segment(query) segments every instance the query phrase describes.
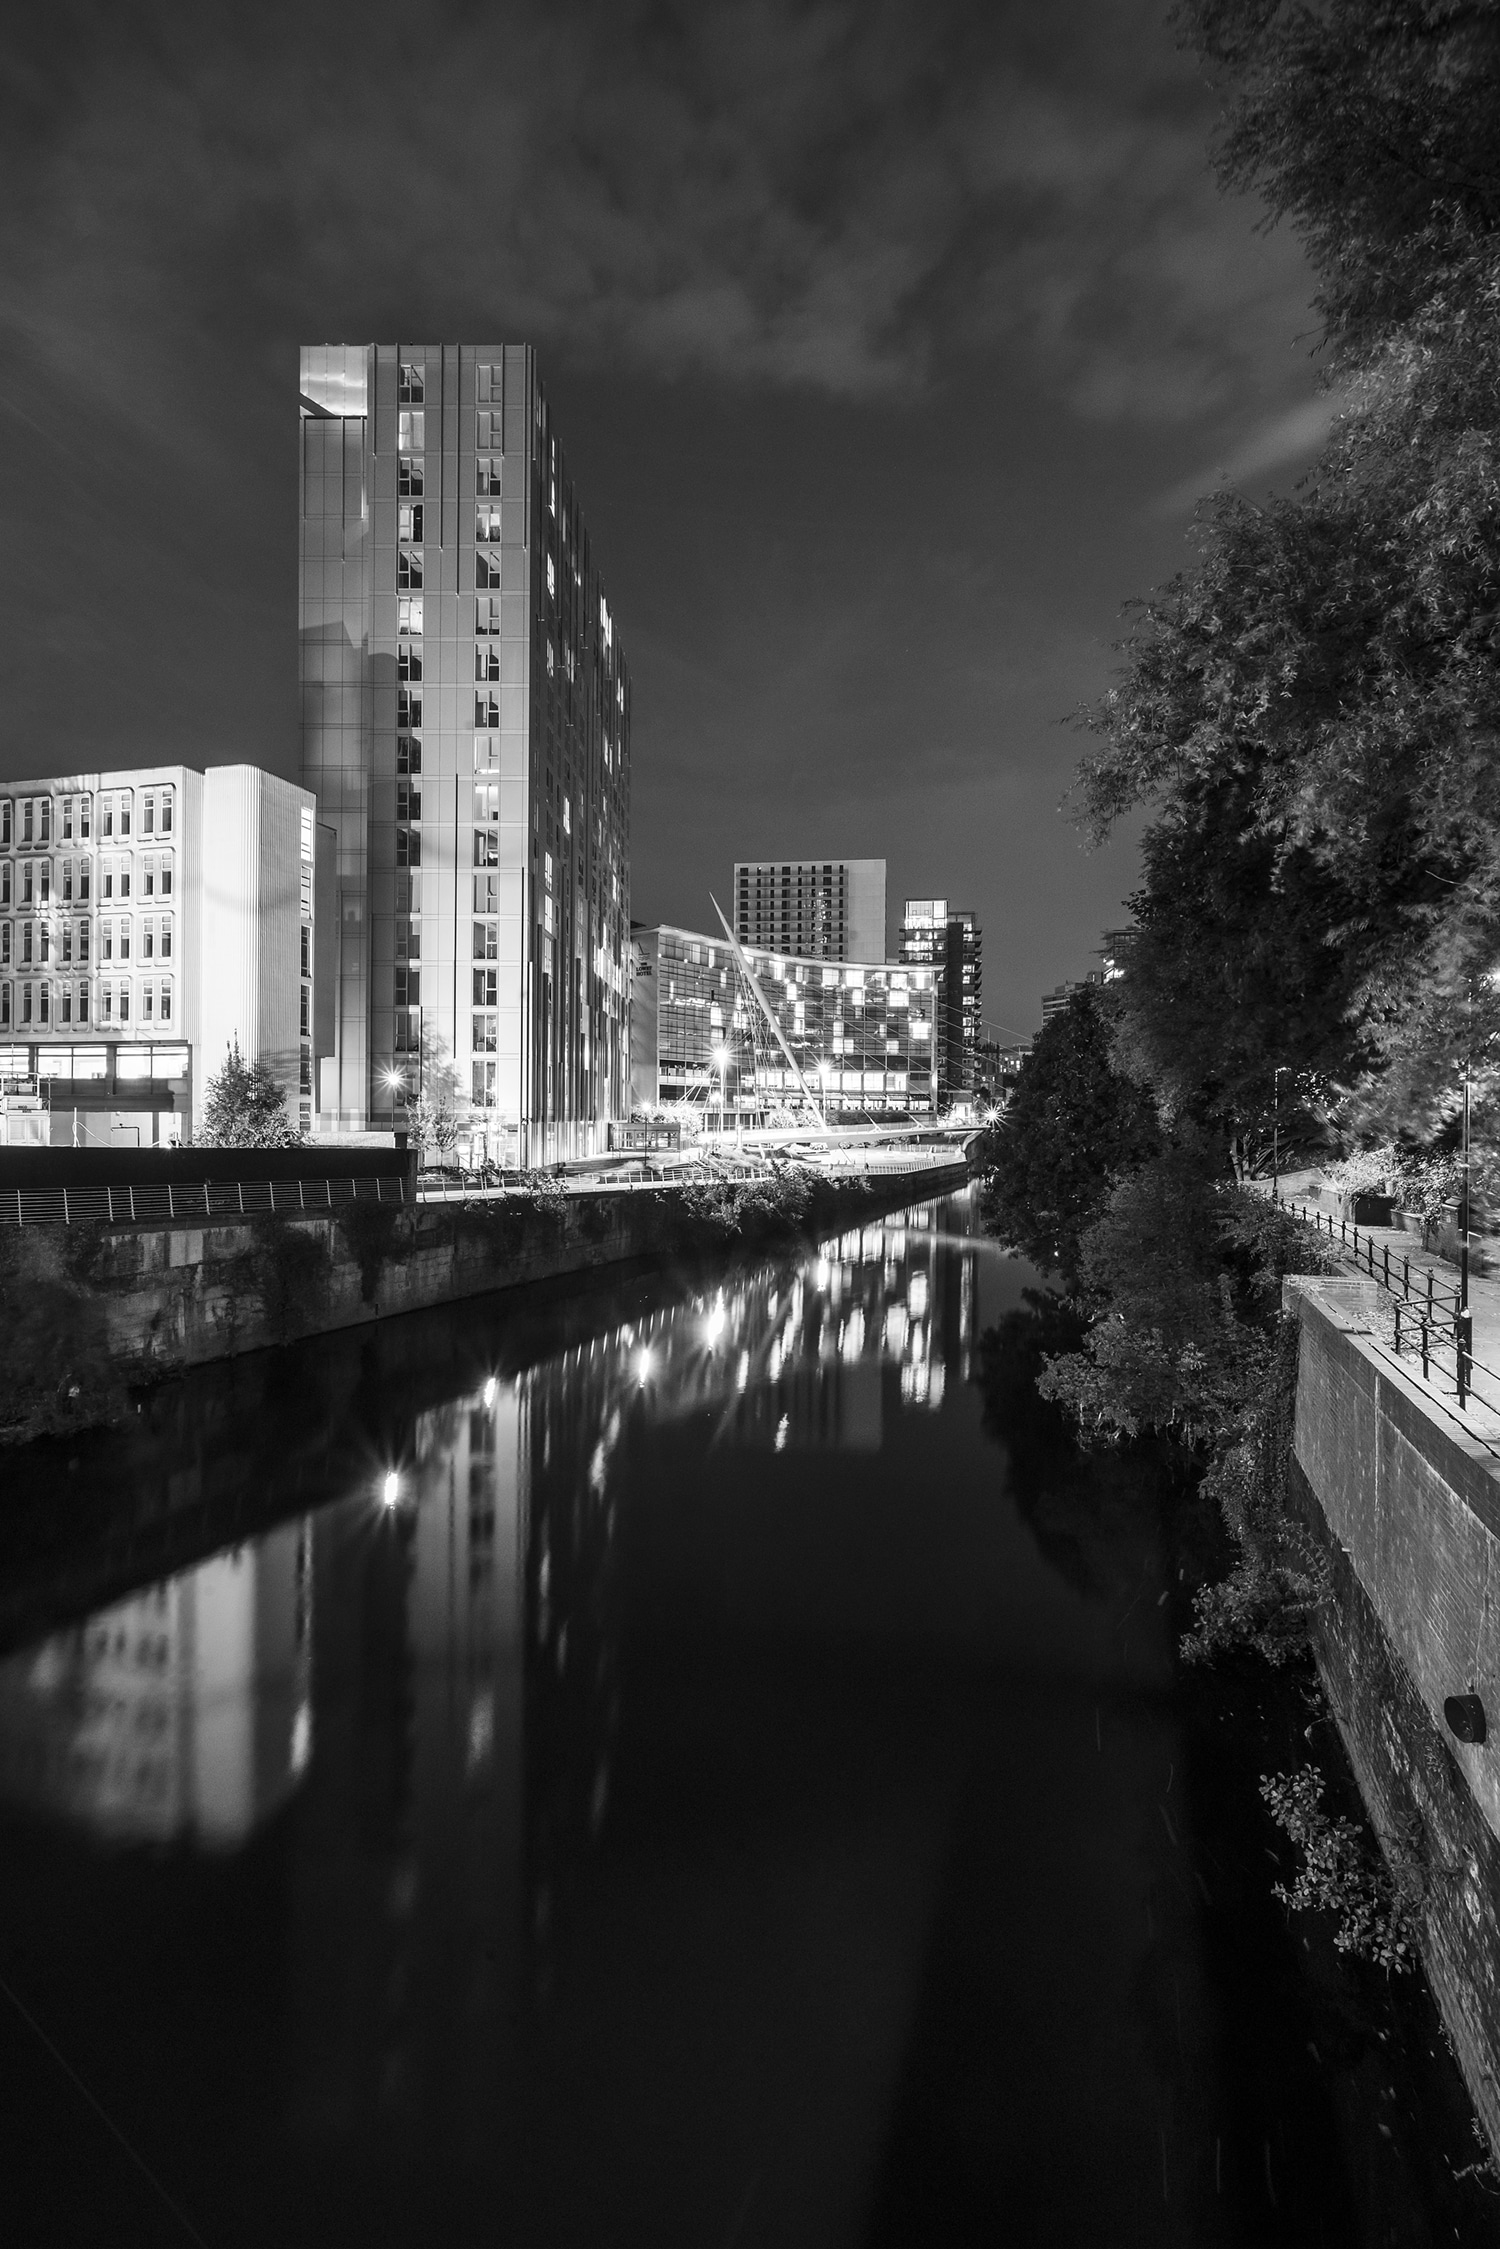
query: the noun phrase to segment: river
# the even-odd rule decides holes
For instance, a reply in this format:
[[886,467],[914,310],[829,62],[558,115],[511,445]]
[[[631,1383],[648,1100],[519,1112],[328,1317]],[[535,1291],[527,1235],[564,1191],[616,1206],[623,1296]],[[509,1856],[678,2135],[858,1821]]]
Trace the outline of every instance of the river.
[[1455,2128],[1450,2067],[1421,2011],[1398,2031],[1310,1950],[1274,1904],[1243,1714],[1177,1676],[1186,1506],[1159,1465],[1068,1454],[985,1334],[1036,1279],[981,1237],[962,1194],[789,1255],[512,1305],[496,1299],[204,1373],[152,1396],[135,1425],[39,1468],[27,1569],[11,1554],[0,1694],[0,2081],[8,2239],[63,2243],[640,2245],[710,2249],[1455,2239],[1419,2150]]

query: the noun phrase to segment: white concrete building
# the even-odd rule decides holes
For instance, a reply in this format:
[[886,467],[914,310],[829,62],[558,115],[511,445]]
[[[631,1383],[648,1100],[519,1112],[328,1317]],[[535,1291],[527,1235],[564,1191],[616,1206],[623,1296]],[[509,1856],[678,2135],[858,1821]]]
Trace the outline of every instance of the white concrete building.
[[742,944],[807,959],[880,963],[887,959],[886,916],[886,863],[884,859],[848,859],[835,861],[735,862],[733,891],[735,932]]
[[0,784],[0,1098],[5,1138],[58,1145],[149,1146],[189,1138],[200,1122],[207,1081],[236,1039],[246,1061],[264,1060],[283,1087],[292,1121],[309,1125],[315,1061],[314,985],[317,828],[311,792],[248,765],[195,769],[176,765],[36,778]]

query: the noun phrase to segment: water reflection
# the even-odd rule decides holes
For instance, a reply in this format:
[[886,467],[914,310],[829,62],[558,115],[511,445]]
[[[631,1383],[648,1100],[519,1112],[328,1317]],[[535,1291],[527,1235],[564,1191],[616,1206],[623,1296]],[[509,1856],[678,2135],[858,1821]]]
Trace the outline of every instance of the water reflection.
[[311,1759],[313,1740],[311,1689],[311,1528],[305,1520],[220,1556],[111,1606],[0,1666],[0,1792],[6,1800],[66,1816],[120,1842],[189,1839],[214,1852],[240,1845],[290,1794]]

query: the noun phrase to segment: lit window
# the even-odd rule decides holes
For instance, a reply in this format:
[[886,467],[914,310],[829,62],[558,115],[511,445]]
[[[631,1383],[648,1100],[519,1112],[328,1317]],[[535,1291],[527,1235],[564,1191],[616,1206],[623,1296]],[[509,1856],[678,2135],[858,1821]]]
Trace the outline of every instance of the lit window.
[[423,601],[419,598],[406,597],[398,601],[398,633],[403,636],[413,635],[420,636],[423,631]]
[[300,811],[299,826],[301,856],[310,861],[314,855],[314,815],[311,807],[302,807]]
[[404,412],[398,415],[398,452],[402,454],[419,453],[425,450],[425,416],[420,412]]
[[476,551],[475,562],[476,588],[498,588],[501,583],[501,563],[498,555],[489,555],[481,551]]
[[397,589],[420,590],[423,584],[423,568],[421,555],[412,548],[402,547],[398,549],[397,564]]
[[476,510],[476,541],[480,543],[498,543],[502,536],[502,511],[496,507],[481,507]]
[[503,464],[501,456],[482,454],[476,457],[476,492],[481,496],[500,496],[503,488]]
[[479,783],[473,789],[473,816],[476,824],[498,821],[499,816],[499,783]]
[[420,457],[407,453],[401,453],[398,458],[398,492],[401,496],[421,498],[424,491],[424,464]]
[[159,1020],[163,1023],[170,1021],[172,1016],[172,985],[170,979],[164,979],[159,986]]
[[419,503],[402,503],[398,509],[398,537],[404,541],[420,544],[423,539],[423,506]]
[[499,599],[493,596],[480,596],[476,603],[476,635],[494,635],[499,633],[501,628],[501,615]]
[[422,363],[400,362],[398,370],[398,403],[420,404],[424,401],[425,385],[425,370]]
[[498,697],[493,694],[476,694],[474,723],[476,728],[490,729],[499,727],[500,719]]

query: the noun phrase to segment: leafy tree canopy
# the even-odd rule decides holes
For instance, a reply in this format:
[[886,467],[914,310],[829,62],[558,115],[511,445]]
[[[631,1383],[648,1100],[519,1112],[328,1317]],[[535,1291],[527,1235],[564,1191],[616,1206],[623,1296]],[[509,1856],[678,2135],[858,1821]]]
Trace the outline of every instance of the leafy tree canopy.
[[1079,774],[1082,818],[1098,838],[1131,806],[1151,807],[1136,913],[1144,932],[1123,999],[1126,1039],[1172,1094],[1197,1086],[1231,1119],[1278,1064],[1320,1069],[1356,1089],[1352,1118],[1375,1129],[1434,1129],[1454,1107],[1464,1053],[1486,1054],[1500,1027],[1500,1000],[1488,974],[1500,958],[1500,131],[1500,9],[1330,0],[1316,12],[1274,0],[1194,0],[1181,18],[1231,95],[1220,170],[1300,228],[1314,259],[1346,405],[1319,466],[1298,495],[1260,505],[1226,492],[1199,511],[1200,562],[1138,607],[1119,685],[1086,717],[1096,741]]
[[226,1148],[278,1148],[301,1145],[303,1135],[288,1117],[283,1091],[264,1062],[245,1063],[236,1037],[219,1069],[208,1081],[200,1140],[205,1145]]
[[1042,1268],[1060,1267],[1070,1282],[1077,1278],[1080,1236],[1104,1206],[1115,1180],[1139,1166],[1161,1143],[1152,1097],[1115,1066],[1107,1020],[1097,987],[1083,987],[1047,1022],[1022,1066],[1014,1092],[991,1139],[993,1166],[986,1176],[984,1211],[987,1227]]

